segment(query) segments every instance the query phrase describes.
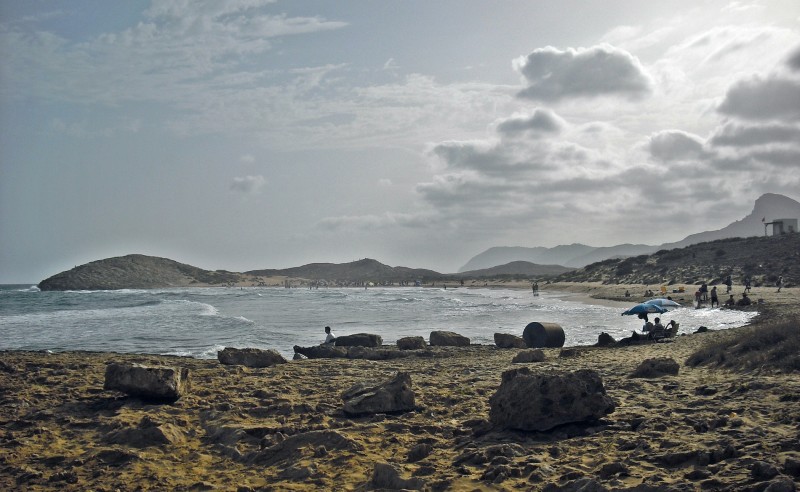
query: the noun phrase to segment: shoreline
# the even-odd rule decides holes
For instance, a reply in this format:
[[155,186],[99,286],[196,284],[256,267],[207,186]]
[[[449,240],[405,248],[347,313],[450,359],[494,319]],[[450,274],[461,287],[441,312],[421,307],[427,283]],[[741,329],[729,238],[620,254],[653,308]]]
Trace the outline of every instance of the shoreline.
[[[595,490],[765,490],[791,490],[800,486],[800,445],[798,441],[800,377],[763,369],[733,371],[710,365],[688,365],[687,358],[711,344],[746,336],[774,321],[800,318],[796,289],[763,294],[758,316],[749,326],[675,337],[671,342],[611,347],[571,347],[566,356],[558,349],[543,349],[546,361],[532,364],[511,363],[519,349],[501,349],[488,345],[438,349],[440,356],[376,361],[353,359],[306,359],[261,369],[221,365],[214,359],[103,352],[0,352],[0,490],[233,490],[240,492],[275,490],[371,490],[377,464],[387,463],[396,475],[389,489],[450,490],[553,490],[588,486]],[[606,393],[615,401],[615,410],[599,421],[566,425],[545,432],[524,432],[495,428],[489,423],[490,399],[499,386],[504,371],[523,367],[538,373],[594,370],[601,376]],[[112,362],[185,367],[191,372],[191,390],[172,404],[155,404],[102,388],[106,365]],[[417,407],[409,412],[352,417],[342,413],[342,393],[353,385],[387,380],[399,371],[409,373]],[[644,379],[631,375],[642,361],[665,357],[678,363],[679,374]],[[591,299],[617,296],[618,286],[565,285],[562,292]]]

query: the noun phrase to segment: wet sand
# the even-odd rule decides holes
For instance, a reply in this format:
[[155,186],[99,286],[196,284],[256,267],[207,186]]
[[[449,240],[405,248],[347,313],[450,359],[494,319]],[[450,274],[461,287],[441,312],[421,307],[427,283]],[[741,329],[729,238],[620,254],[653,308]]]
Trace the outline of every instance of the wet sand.
[[[303,360],[261,369],[219,365],[218,361],[162,356],[77,352],[0,352],[0,490],[371,490],[376,463],[389,463],[410,486],[430,490],[560,490],[595,480],[599,490],[765,490],[770,483],[778,491],[800,486],[800,376],[763,370],[735,372],[713,367],[688,367],[684,361],[706,344],[748,330],[744,328],[678,337],[672,342],[612,348],[579,347],[571,357],[559,357],[560,349],[545,349],[546,362],[525,365],[535,371],[593,369],[599,372],[617,410],[597,422],[564,425],[548,432],[523,432],[493,429],[488,424],[489,398],[499,387],[502,371],[521,365],[510,362],[519,350],[482,346],[431,349],[425,356],[385,361],[349,360]],[[111,361],[188,367],[191,371],[191,391],[173,404],[154,404],[103,389],[105,366]],[[341,393],[356,383],[386,380],[400,370],[410,373],[418,409],[401,414],[348,417],[342,411]],[[754,326],[799,317],[799,289],[756,288],[750,297],[765,299]],[[624,300],[625,287],[582,284],[540,286],[596,299]],[[679,375],[649,379],[630,376],[641,361],[664,356],[680,363]],[[636,302],[647,287],[635,286]]]

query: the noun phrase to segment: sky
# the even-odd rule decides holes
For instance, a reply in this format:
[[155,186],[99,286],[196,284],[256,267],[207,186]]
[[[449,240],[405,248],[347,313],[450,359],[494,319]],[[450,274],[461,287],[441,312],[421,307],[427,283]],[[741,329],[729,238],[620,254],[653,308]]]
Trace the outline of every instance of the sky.
[[523,0],[288,1],[252,0],[55,1],[0,2],[0,283],[33,283],[88,261],[134,253],[165,257],[207,269],[241,271],[373,258],[385,264],[454,272],[475,255],[493,246],[553,246],[578,242],[594,246],[677,241],[692,233],[721,228],[751,212],[754,200],[767,191],[800,199],[800,3],[796,0],[754,1],[676,0],[657,2],[618,0],[539,2]]

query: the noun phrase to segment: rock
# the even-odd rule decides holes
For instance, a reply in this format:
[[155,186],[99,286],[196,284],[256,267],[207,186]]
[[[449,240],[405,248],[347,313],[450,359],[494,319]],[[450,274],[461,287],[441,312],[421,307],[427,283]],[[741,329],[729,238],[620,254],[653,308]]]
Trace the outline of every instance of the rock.
[[426,344],[424,338],[420,336],[413,336],[411,337],[407,337],[401,338],[397,340],[397,346],[399,350],[418,350],[426,348]]
[[387,463],[376,463],[374,469],[371,485],[376,489],[399,490],[421,490],[425,485],[425,481],[421,479],[417,478],[404,479],[400,477],[399,472],[391,465]]
[[755,461],[751,467],[751,474],[753,478],[761,480],[768,480],[773,478],[780,474],[780,473],[777,467],[769,463],[762,461]]
[[650,359],[647,359],[641,362],[632,374],[632,377],[643,378],[654,378],[669,375],[677,375],[679,371],[679,365],[673,358],[654,358]]
[[343,411],[349,415],[356,415],[399,412],[413,410],[415,406],[415,395],[411,387],[412,383],[409,373],[399,371],[391,380],[376,384],[361,383],[353,386],[342,394],[344,402]]
[[494,425],[502,428],[535,431],[546,431],[562,424],[596,420],[614,411],[615,403],[606,393],[598,371],[584,369],[568,373],[533,374],[528,368],[508,370],[503,373],[500,387],[490,399],[490,420]]
[[431,453],[433,449],[431,445],[426,443],[419,443],[410,449],[406,460],[410,463],[419,461],[427,457]]
[[382,345],[382,337],[374,334],[361,333],[355,334],[337,337],[335,341],[335,346],[340,347],[378,347]]
[[298,353],[310,359],[323,358],[346,358],[348,354],[347,348],[341,347],[337,347],[329,345],[322,345],[307,347],[302,347],[295,345],[293,348],[295,353]]
[[610,335],[604,332],[600,332],[602,333],[598,337],[598,341],[596,345],[600,347],[606,347],[615,345],[616,343],[615,339]]
[[220,363],[228,365],[239,365],[256,368],[270,367],[277,364],[287,363],[287,361],[280,353],[273,349],[265,350],[254,348],[247,348],[239,349],[231,347],[225,347],[222,351],[218,351],[217,357]]
[[526,348],[527,346],[525,342],[521,337],[512,334],[498,333],[494,333],[494,339],[495,345],[500,348]]
[[546,359],[545,355],[543,351],[539,349],[532,349],[528,350],[521,351],[512,359],[512,363],[527,363],[544,362]]
[[700,326],[694,333],[698,334],[699,333],[705,333],[709,331],[709,329],[708,328],[704,326]]
[[593,479],[584,477],[576,480],[570,481],[564,484],[548,484],[543,488],[543,492],[553,492],[557,491],[562,492],[606,492],[609,490],[600,484],[600,483]]
[[791,476],[796,478],[800,478],[800,459],[789,456],[786,459],[783,466],[784,473]]
[[765,492],[795,492],[796,488],[793,481],[787,477],[779,477],[774,480],[770,481],[767,486],[762,490]]
[[317,449],[324,447],[328,452],[335,451],[343,451],[356,452],[362,449],[358,443],[333,430],[318,430],[293,435],[268,448],[245,455],[242,460],[247,464],[268,467],[284,462],[293,465],[305,456],[309,449]]
[[448,331],[432,331],[429,338],[431,346],[470,346],[470,339],[464,336]]
[[349,347],[347,350],[347,358],[352,359],[381,360],[388,360],[407,357],[411,355],[407,352],[395,349],[380,349],[365,347]]
[[107,442],[114,444],[119,444],[137,448],[168,444],[177,444],[185,441],[185,435],[180,429],[171,424],[159,424],[152,422],[148,417],[144,417],[137,428],[125,428],[113,431],[106,437]]
[[164,366],[150,367],[137,364],[111,363],[106,367],[104,387],[105,390],[117,390],[132,396],[153,400],[175,401],[189,390],[189,369]]
[[559,352],[559,358],[573,358],[582,356],[584,352],[583,350],[576,348],[562,348]]
[[0,371],[8,373],[13,373],[17,372],[17,368],[13,365],[5,362],[5,361],[0,360]]

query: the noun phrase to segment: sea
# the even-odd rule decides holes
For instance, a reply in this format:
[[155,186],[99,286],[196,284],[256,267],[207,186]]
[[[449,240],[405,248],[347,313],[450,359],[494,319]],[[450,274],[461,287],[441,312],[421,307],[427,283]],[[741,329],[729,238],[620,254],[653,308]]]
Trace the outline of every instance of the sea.
[[[627,305],[603,305],[582,303],[579,295],[543,290],[535,297],[531,291],[499,288],[439,288],[433,287],[305,288],[262,287],[240,288],[171,288],[167,289],[45,292],[29,285],[0,285],[0,350],[72,351],[76,350],[175,355],[206,359],[214,358],[225,347],[275,349],[288,358],[293,356],[293,345],[307,346],[319,344],[325,339],[324,327],[329,325],[336,336],[360,333],[380,334],[384,345],[392,345],[401,337],[421,336],[428,340],[431,330],[453,331],[470,338],[473,344],[492,344],[495,332],[520,335],[530,322],[554,322],[564,329],[567,346],[595,344],[601,331],[620,339],[642,328],[642,321],[634,316],[621,316]],[[702,325],[714,331],[745,325],[754,313],[732,310],[681,308],[661,315],[663,323],[673,319],[680,323],[680,333],[690,333]]]

